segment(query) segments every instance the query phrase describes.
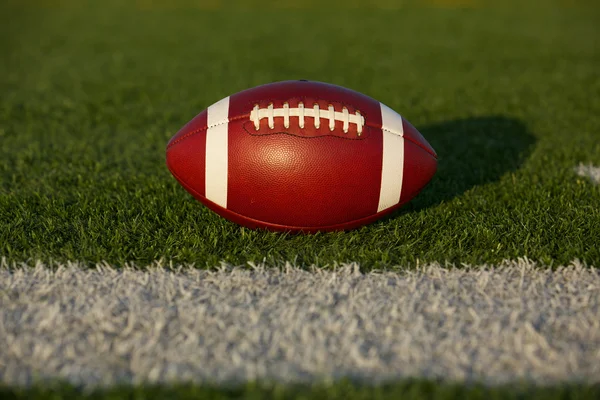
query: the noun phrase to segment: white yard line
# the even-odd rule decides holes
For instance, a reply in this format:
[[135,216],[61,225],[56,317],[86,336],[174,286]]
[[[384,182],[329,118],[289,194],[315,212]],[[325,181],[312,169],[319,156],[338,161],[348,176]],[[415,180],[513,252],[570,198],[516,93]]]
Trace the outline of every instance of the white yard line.
[[130,268],[116,269],[101,265],[94,269],[85,269],[75,263],[52,269],[39,263],[31,266],[0,266],[0,383],[21,385],[40,380],[60,378],[88,386],[133,383],[186,381],[222,383],[257,379],[291,382],[309,382],[345,377],[371,382],[408,377],[441,377],[448,380],[478,380],[492,384],[524,379],[542,384],[566,381],[600,382],[600,276],[596,270],[576,262],[552,271],[524,259],[492,266],[445,268],[437,264],[422,266],[417,271],[360,273],[356,265],[347,265],[331,271],[260,267],[228,268],[210,272],[184,268],[175,271],[154,265],[142,271]]
[[589,178],[592,182],[596,184],[600,184],[600,167],[596,167],[590,164],[589,165],[579,164],[575,169],[576,173],[581,176]]

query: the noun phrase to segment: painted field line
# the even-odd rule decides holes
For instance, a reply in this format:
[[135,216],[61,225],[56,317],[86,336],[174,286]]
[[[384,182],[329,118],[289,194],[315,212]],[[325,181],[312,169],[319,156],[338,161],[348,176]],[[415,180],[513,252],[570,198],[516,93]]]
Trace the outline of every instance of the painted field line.
[[347,377],[370,383],[406,377],[439,377],[447,380],[482,381],[491,384],[523,379],[541,384],[571,381],[600,382],[600,276],[597,270],[577,262],[551,271],[523,258],[493,266],[445,268],[437,264],[422,266],[416,271],[360,273],[356,264],[343,265],[335,270],[302,270],[290,266],[280,269],[259,266],[240,268],[224,267],[208,272],[187,268],[167,269],[157,264],[142,270],[130,268],[114,269],[104,264],[87,270],[75,262],[51,269],[40,263],[28,266],[0,265],[0,383],[18,385],[58,378],[87,386],[153,382],[201,382],[224,383],[260,379],[268,381],[311,382]]
[[600,184],[600,167],[596,167],[590,164],[586,165],[580,163],[575,169],[576,173],[580,176],[588,178],[595,184]]

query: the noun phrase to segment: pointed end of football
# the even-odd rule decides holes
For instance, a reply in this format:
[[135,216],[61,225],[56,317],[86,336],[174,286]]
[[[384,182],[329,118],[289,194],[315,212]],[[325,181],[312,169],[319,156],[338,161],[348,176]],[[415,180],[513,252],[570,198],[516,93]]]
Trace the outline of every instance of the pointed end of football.
[[420,147],[432,156],[432,157],[437,159],[437,155],[434,149],[414,126],[409,122],[403,118],[403,131],[404,138],[410,141],[414,144]]
[[400,203],[404,203],[415,197],[431,180],[437,171],[437,159],[432,148],[431,151],[426,150],[422,145],[418,145],[412,141],[406,139],[405,144],[404,173],[404,181],[402,186],[402,190]]

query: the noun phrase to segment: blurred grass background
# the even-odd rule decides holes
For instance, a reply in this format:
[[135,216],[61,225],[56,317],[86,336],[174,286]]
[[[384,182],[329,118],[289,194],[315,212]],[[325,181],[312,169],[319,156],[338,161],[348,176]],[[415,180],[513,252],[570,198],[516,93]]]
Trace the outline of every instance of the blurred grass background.
[[[12,260],[41,259],[146,263],[159,258],[211,267],[223,260],[234,263],[293,260],[301,264],[359,261],[367,268],[424,261],[485,262],[524,256],[550,264],[567,262],[575,258],[598,264],[600,260],[600,189],[572,172],[578,163],[600,164],[599,6],[591,1],[501,2],[468,1],[342,2],[271,2],[45,1],[5,2],[0,9],[0,253]],[[169,138],[195,114],[226,95],[266,82],[299,78],[326,81],[367,93],[400,112],[419,128],[440,155],[438,174],[422,194],[393,217],[353,232],[292,236],[245,230],[216,216],[191,198],[170,176],[164,164],[164,148]]]

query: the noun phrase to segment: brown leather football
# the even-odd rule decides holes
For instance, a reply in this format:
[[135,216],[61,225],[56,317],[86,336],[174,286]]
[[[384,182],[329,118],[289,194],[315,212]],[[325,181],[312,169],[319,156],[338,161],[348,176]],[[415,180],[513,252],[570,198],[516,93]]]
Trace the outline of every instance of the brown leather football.
[[417,130],[401,116],[383,104],[367,96],[345,88],[320,82],[302,81],[283,81],[264,85],[237,93],[214,104],[191,120],[169,142],[167,148],[167,165],[171,172],[184,188],[206,206],[220,215],[243,226],[273,230],[309,232],[352,229],[374,221],[393,211],[410,200],[430,181],[436,170],[437,158],[435,151]]

